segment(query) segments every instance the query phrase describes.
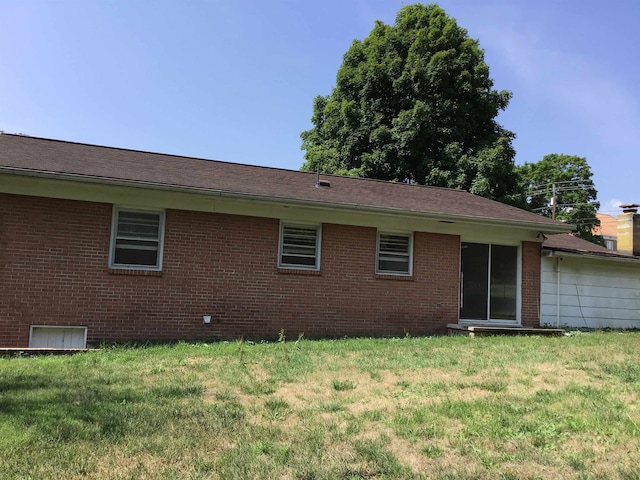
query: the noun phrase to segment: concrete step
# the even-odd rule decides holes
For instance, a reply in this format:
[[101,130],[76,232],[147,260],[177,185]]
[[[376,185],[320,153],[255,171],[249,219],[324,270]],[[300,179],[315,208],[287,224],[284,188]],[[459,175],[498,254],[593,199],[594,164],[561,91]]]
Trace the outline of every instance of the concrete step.
[[564,329],[546,328],[537,328],[514,326],[501,326],[448,324],[447,326],[449,335],[481,336],[496,335],[532,335],[559,336],[565,333]]

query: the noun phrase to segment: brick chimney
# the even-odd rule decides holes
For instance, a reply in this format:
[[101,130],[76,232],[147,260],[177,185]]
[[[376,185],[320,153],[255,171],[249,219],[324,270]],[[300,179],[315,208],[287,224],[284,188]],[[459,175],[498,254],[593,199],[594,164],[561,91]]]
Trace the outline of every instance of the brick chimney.
[[618,216],[618,225],[617,248],[618,252],[629,255],[640,256],[640,216],[638,213],[639,204],[626,204],[619,207],[623,209],[623,213]]

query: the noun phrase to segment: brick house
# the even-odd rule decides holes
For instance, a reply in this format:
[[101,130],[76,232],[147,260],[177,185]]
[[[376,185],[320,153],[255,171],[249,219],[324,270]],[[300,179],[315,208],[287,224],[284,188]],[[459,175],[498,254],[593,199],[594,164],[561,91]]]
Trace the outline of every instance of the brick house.
[[82,346],[102,341],[202,339],[275,338],[282,329],[288,337],[332,337],[364,335],[420,335],[445,332],[447,323],[469,323],[539,326],[541,234],[568,232],[571,227],[509,206],[456,190],[316,174],[5,134],[0,137],[0,347]]

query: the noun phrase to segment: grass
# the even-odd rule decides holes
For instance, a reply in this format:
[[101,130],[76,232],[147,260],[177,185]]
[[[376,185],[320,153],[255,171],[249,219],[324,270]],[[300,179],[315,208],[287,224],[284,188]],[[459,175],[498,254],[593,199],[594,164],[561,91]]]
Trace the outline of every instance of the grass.
[[94,478],[137,479],[239,479],[256,478],[321,479],[493,479],[577,478],[582,479],[640,479],[640,333],[604,332],[553,338],[523,337],[357,339],[287,342],[282,332],[276,343],[241,342],[143,347],[113,347],[74,356],[0,358],[0,479]]

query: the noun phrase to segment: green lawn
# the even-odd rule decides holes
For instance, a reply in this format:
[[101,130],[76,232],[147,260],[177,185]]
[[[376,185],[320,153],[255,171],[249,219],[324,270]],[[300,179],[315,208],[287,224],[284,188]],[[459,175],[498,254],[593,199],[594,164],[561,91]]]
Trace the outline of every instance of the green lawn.
[[0,479],[60,478],[177,479],[236,479],[260,478],[310,479],[523,478],[640,479],[640,333],[586,333],[562,337],[451,337],[317,341],[304,340],[257,344],[244,342],[106,349],[67,357],[0,358]]

